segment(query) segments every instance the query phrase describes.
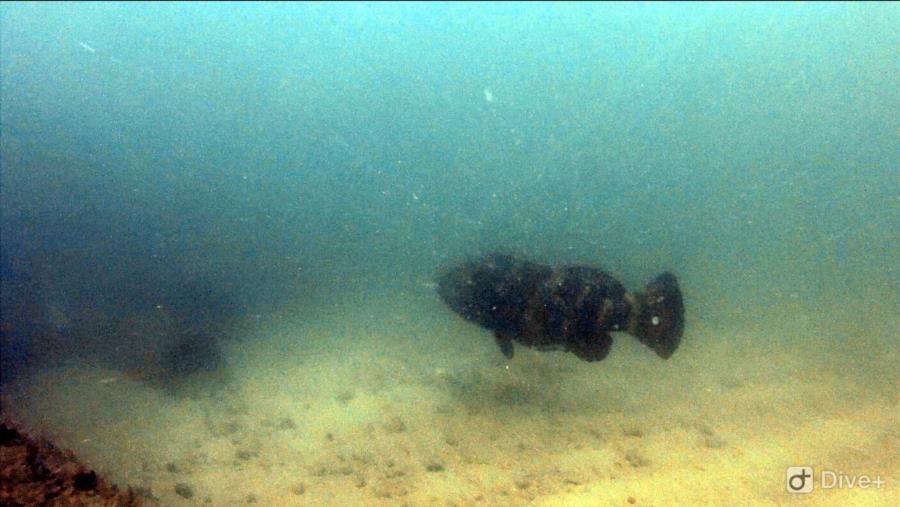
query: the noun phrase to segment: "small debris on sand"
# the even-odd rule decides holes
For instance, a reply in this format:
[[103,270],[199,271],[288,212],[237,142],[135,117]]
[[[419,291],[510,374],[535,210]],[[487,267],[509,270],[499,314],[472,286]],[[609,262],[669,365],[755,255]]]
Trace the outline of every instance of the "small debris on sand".
[[633,467],[637,468],[647,466],[650,464],[650,460],[646,458],[643,454],[634,449],[632,449],[626,452],[625,457],[626,461]]
[[186,499],[193,498],[194,494],[192,487],[187,484],[183,483],[177,483],[174,488],[176,493],[180,496]]
[[258,452],[256,451],[244,450],[240,450],[236,452],[236,458],[242,461],[246,461],[258,457]]
[[401,433],[405,432],[407,428],[405,424],[402,419],[398,416],[394,416],[388,421],[384,425],[384,429],[389,433]]
[[284,417],[279,421],[278,425],[278,429],[287,430],[293,430],[297,428],[296,424],[292,419],[288,417]]
[[623,435],[630,437],[639,437],[637,438],[643,437],[644,433],[643,429],[639,426],[635,425],[628,425],[623,428]]
[[716,435],[706,435],[703,439],[703,443],[705,447],[712,449],[720,449],[726,447],[727,443],[723,437]]
[[354,391],[347,389],[349,390],[344,390],[339,393],[336,398],[339,402],[345,405],[349,403],[350,401],[354,399],[355,395]]
[[435,458],[428,461],[425,466],[426,471],[431,472],[440,472],[445,470],[445,464],[440,460]]
[[714,435],[714,431],[711,427],[704,423],[698,423],[696,427],[697,427],[697,429],[701,434],[710,436]]

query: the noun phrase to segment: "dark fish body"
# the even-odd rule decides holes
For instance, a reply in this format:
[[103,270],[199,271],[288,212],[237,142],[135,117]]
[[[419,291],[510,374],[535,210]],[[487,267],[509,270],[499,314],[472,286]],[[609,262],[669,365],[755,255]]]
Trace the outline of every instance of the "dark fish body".
[[622,331],[631,334],[666,360],[672,355],[680,343],[684,322],[684,307],[677,279],[671,273],[664,273],[649,283],[643,292],[628,293],[618,281],[602,270],[584,266],[553,267],[520,259],[509,255],[494,254],[481,259],[466,262],[444,273],[439,279],[438,292],[445,303],[463,317],[493,331],[500,349],[507,358],[513,357],[513,341],[540,350],[566,350],[587,361],[598,361],[605,358],[613,342],[609,332]]

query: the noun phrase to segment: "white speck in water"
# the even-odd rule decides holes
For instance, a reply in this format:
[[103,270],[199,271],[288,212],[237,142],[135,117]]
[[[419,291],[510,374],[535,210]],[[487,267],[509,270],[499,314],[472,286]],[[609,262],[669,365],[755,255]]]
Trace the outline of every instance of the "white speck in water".
[[652,325],[656,326],[659,325],[660,320],[658,316],[653,316],[651,320]]
[[490,103],[494,101],[494,96],[492,92],[489,88],[485,87],[483,91],[486,102]]

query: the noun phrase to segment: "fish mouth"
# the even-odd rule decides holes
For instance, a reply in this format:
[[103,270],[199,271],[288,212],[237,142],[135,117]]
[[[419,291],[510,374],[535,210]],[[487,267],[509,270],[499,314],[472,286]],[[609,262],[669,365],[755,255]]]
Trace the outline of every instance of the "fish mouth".
[[446,304],[455,311],[460,311],[464,305],[464,301],[460,289],[466,281],[466,277],[461,268],[446,270],[438,277],[436,284],[437,293],[444,302]]

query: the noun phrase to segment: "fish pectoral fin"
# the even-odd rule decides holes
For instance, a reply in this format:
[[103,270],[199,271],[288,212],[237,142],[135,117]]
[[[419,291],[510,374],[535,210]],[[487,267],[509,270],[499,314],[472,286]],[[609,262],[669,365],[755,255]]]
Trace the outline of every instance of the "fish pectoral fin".
[[508,359],[512,359],[514,354],[514,348],[512,339],[510,336],[503,334],[499,332],[495,332],[494,335],[496,342],[504,356]]
[[567,344],[566,349],[585,361],[593,362],[602,360],[607,356],[610,350],[612,342],[612,337],[606,333],[601,334],[601,335],[585,339],[577,339]]

